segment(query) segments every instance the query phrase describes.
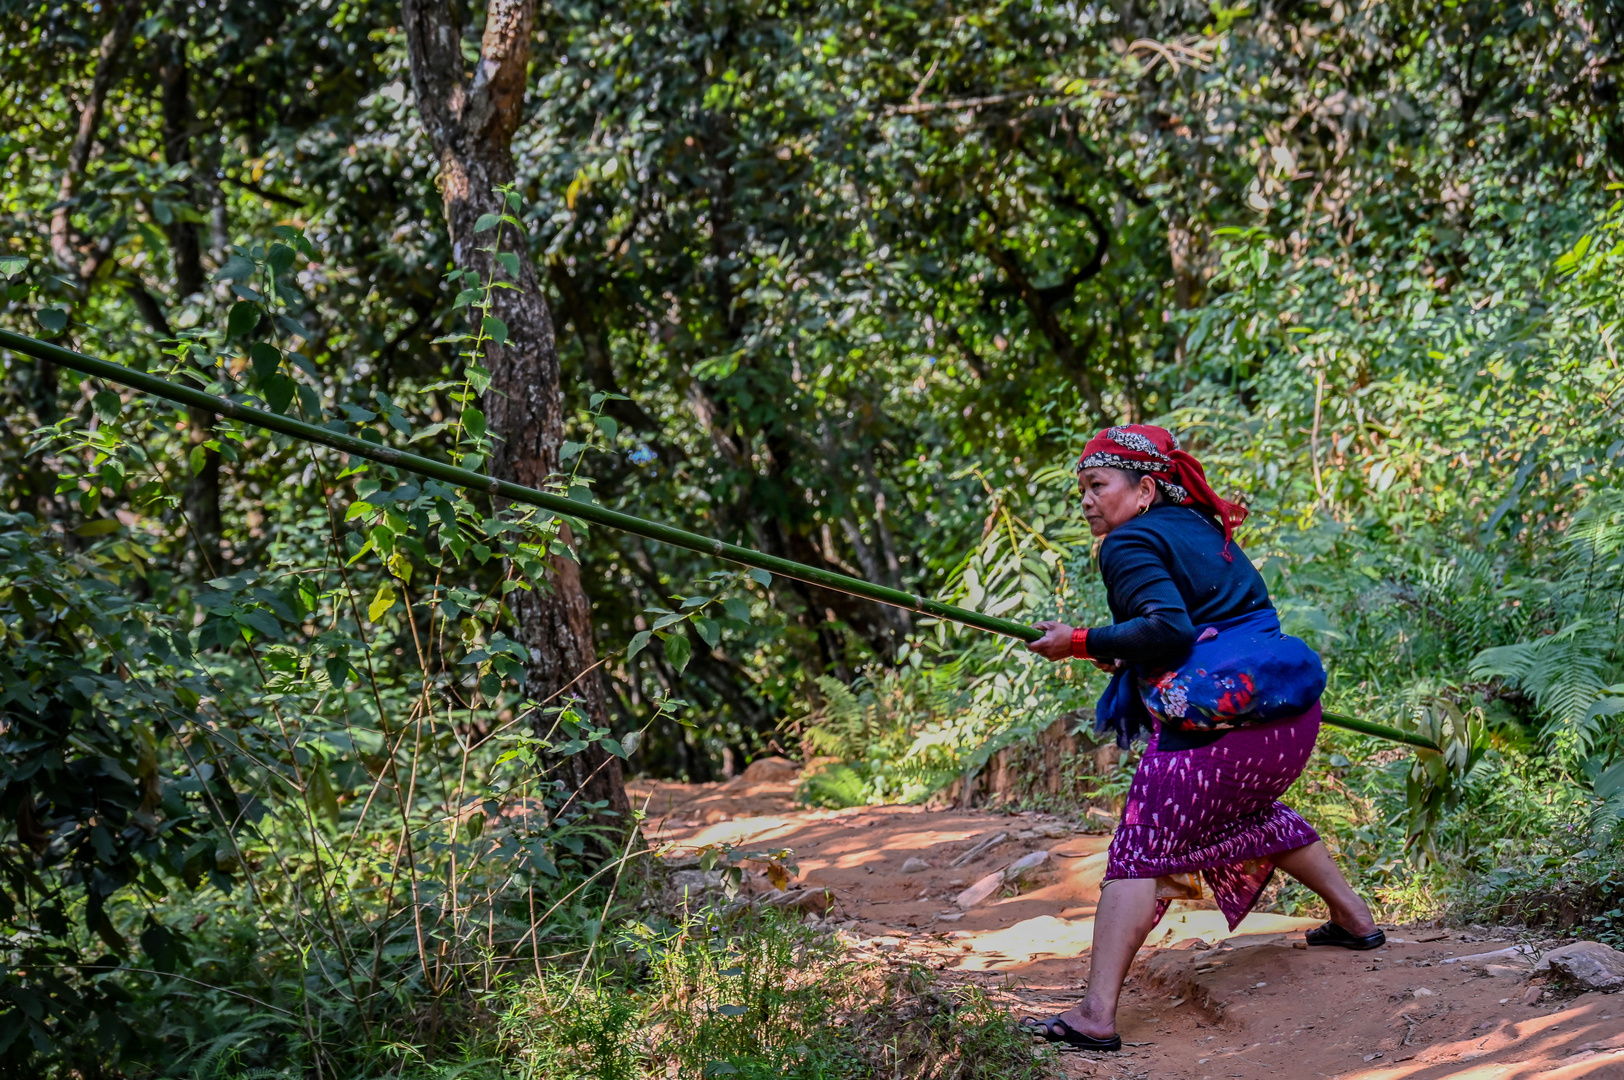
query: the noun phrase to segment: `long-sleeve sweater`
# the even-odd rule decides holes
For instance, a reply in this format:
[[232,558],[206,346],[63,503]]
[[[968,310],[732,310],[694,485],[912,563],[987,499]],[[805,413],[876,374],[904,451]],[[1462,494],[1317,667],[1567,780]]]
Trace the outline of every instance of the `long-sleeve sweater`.
[[[1145,671],[1176,666],[1186,658],[1197,637],[1196,626],[1218,622],[1272,607],[1264,580],[1237,544],[1229,543],[1230,561],[1224,558],[1224,534],[1215,519],[1195,508],[1161,503],[1108,535],[1101,547],[1098,559],[1115,625],[1088,629],[1085,644],[1090,656],[1101,659],[1121,659]],[[1193,749],[1217,741],[1225,732],[1162,731],[1158,748],[1169,751]]]
[[1272,607],[1264,580],[1238,545],[1231,542],[1228,549],[1233,561],[1224,559],[1224,536],[1215,519],[1191,507],[1160,504],[1112,532],[1101,545],[1099,563],[1115,625],[1089,629],[1086,648],[1092,657],[1123,660],[1150,669],[1178,665],[1196,640],[1196,627]]

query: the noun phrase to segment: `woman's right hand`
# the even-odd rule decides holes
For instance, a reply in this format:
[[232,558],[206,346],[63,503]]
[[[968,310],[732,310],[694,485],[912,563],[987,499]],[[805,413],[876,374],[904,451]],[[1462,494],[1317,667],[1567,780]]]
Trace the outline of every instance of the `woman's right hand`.
[[[1046,632],[1043,637],[1027,644],[1028,649],[1052,661],[1058,661],[1073,658],[1072,643],[1075,628],[1067,624],[1048,620],[1035,623],[1036,628]],[[1109,673],[1115,673],[1124,665],[1121,659],[1089,659],[1099,670]]]
[[1052,621],[1042,621],[1035,624],[1036,628],[1045,631],[1044,636],[1027,644],[1028,649],[1051,661],[1058,661],[1072,658],[1072,639],[1074,627],[1063,623]]

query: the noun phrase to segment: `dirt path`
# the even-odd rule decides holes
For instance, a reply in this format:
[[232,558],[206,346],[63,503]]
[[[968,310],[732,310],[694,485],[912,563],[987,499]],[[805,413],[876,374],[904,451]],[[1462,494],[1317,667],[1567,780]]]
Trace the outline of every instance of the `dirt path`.
[[[1426,927],[1391,927],[1388,947],[1368,953],[1305,949],[1300,940],[1313,921],[1255,912],[1231,935],[1217,911],[1200,902],[1176,902],[1139,957],[1124,995],[1119,1030],[1127,1046],[1120,1055],[1067,1054],[1062,1060],[1068,1077],[1175,1080],[1338,1078],[1349,1080],[1624,1078],[1624,996],[1552,994],[1512,964],[1488,974],[1460,958],[1508,947],[1506,939]],[[676,856],[716,843],[794,850],[800,869],[797,885],[831,892],[835,902],[826,917],[858,951],[927,964],[949,982],[975,982],[1007,1001],[1014,1014],[1052,1015],[1079,998],[1109,837],[1051,817],[897,807],[820,811],[795,806],[792,778],[701,785],[646,782],[629,785],[639,803],[647,801],[650,839],[677,844]],[[1052,869],[1017,895],[1002,895],[964,913],[953,901],[962,889],[1024,855],[1043,850]],[[959,868],[950,865],[975,844],[1002,831],[1009,838]],[[903,871],[910,858],[930,867]]]

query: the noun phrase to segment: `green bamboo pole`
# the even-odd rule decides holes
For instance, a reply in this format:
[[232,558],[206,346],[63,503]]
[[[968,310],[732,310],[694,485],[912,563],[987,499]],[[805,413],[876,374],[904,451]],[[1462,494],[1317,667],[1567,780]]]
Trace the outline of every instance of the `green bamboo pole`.
[[[194,407],[266,430],[336,449],[351,455],[588,522],[848,594],[1030,642],[1044,634],[1032,626],[973,611],[760,552],[599,506],[502,480],[314,425],[291,417],[248,406],[124,366],[0,328],[0,345],[26,355],[183,405]],[[1436,751],[1438,746],[1421,735],[1327,712],[1324,722],[1350,730]]]

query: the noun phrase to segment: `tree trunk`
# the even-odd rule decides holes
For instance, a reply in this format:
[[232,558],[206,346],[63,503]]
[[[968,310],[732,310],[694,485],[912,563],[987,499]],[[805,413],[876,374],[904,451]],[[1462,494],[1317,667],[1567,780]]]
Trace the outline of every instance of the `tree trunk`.
[[[190,447],[201,450],[201,468],[194,468],[190,456],[186,467],[191,474],[183,493],[183,509],[198,555],[197,573],[201,578],[226,573],[222,555],[220,453],[204,444],[214,439],[214,414],[193,408],[188,410]],[[167,35],[156,42],[164,155],[167,165],[192,165],[191,134],[195,120],[184,41]],[[203,291],[206,282],[201,255],[200,230],[195,222],[176,218],[166,229],[173,260],[174,296],[180,300]],[[189,175],[181,182],[188,207],[195,207],[195,184]]]
[[[491,273],[490,231],[476,236],[474,225],[483,214],[502,212],[502,196],[493,190],[515,176],[509,143],[521,119],[535,9],[534,0],[491,0],[475,76],[468,78],[460,49],[462,31],[449,0],[404,0],[403,14],[413,86],[419,112],[440,166],[439,178],[456,266]],[[519,258],[518,288],[495,290],[493,313],[509,327],[507,345],[488,345],[486,360],[493,379],[482,403],[492,432],[500,437],[490,467],[502,479],[541,488],[556,471],[563,434],[563,404],[553,322],[524,239],[509,225],[502,246]],[[564,689],[593,724],[608,728],[610,716],[603,682],[597,670],[591,612],[575,561],[555,556],[550,591],[539,589],[510,593],[519,641],[530,650],[526,690],[539,701]],[[603,803],[615,816],[604,824],[624,823],[630,810],[619,760],[592,744],[589,749],[558,762],[562,778],[588,803]]]

